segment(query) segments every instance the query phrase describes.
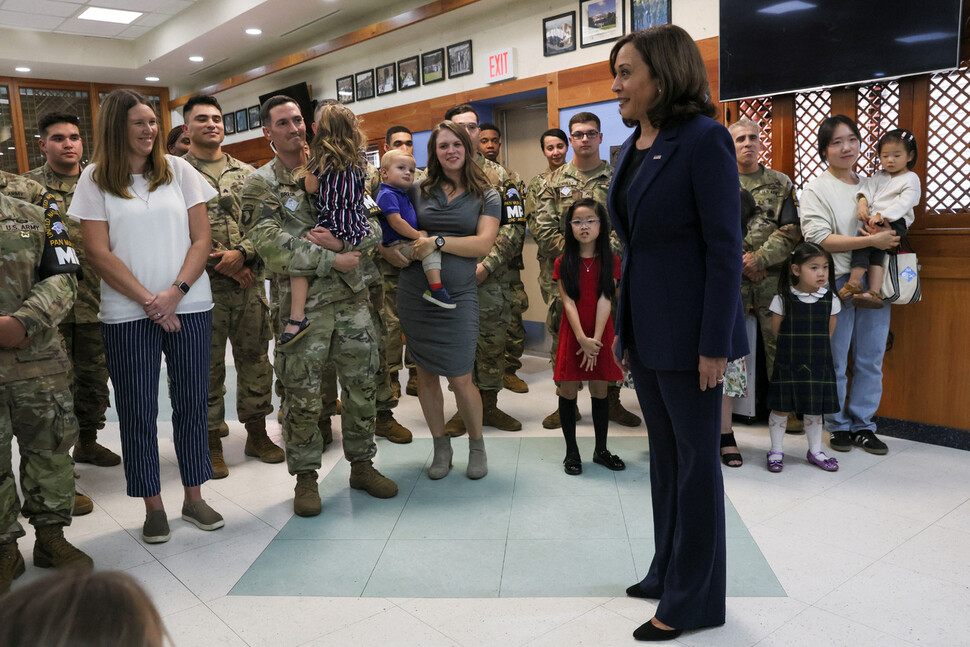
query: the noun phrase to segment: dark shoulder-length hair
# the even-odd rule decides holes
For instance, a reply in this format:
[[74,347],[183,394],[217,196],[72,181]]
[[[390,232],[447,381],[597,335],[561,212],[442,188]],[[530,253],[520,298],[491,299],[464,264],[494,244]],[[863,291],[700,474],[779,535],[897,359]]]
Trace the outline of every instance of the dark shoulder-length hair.
[[711,93],[705,65],[695,42],[683,28],[672,24],[666,24],[628,34],[616,42],[610,54],[610,71],[616,77],[616,58],[621,48],[628,43],[632,44],[648,67],[652,76],[657,79],[661,92],[655,105],[647,109],[647,117],[652,125],[658,129],[687,122],[697,115],[714,117],[717,109],[711,99]]
[[484,198],[484,193],[490,186],[484,172],[475,161],[475,157],[478,153],[477,146],[474,147],[465,127],[448,120],[440,123],[432,130],[428,144],[428,155],[427,178],[421,185],[421,194],[423,199],[429,199],[433,190],[439,186],[448,185],[454,189],[459,188],[444,173],[436,152],[437,142],[442,131],[446,130],[452,132],[462,143],[465,149],[465,158],[460,174],[460,181],[463,188],[480,198]]
[[[128,121],[128,111],[138,105],[145,105],[154,110],[146,97],[131,89],[115,89],[104,99],[99,112],[96,145],[91,159],[95,166],[91,177],[101,190],[124,199],[135,199],[129,190],[132,180],[129,162]],[[141,175],[147,180],[150,192],[172,181],[173,174],[166,159],[161,137],[156,134],[151,151],[147,158]]]
[[600,221],[599,235],[595,242],[595,254],[600,260],[600,279],[595,299],[605,296],[612,300],[615,294],[614,259],[610,244],[611,232],[609,217],[605,208],[601,203],[589,197],[585,197],[573,203],[563,217],[562,225],[564,229],[564,250],[560,259],[559,272],[559,280],[567,296],[578,303],[581,297],[579,285],[580,258],[579,243],[573,234],[570,222],[578,208],[584,207],[592,210]]

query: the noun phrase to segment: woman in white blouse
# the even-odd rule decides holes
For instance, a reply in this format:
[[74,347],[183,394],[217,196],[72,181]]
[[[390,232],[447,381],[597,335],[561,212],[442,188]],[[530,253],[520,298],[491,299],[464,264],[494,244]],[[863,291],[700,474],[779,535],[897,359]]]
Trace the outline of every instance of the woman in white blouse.
[[91,163],[81,174],[68,215],[82,221],[86,254],[102,278],[101,320],[107,360],[119,416],[128,496],[144,498],[146,515],[142,539],[151,544],[169,540],[170,531],[161,496],[157,434],[158,394],[161,357],[165,353],[173,412],[173,436],[184,492],[182,518],[207,531],[223,527],[223,518],[202,500],[200,486],[212,476],[207,440],[207,403],[212,299],[204,268],[212,241],[205,203],[216,193],[196,170],[182,159],[166,155],[159,140],[157,117],[145,97],[131,90],[119,89],[106,96],[99,114],[97,146]]

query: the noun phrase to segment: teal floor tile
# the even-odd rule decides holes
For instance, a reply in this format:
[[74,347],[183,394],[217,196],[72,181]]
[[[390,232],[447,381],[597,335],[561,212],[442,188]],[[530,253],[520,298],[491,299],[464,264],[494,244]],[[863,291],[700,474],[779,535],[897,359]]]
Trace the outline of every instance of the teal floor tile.
[[733,597],[786,597],[786,593],[753,538],[749,534],[745,537],[727,536],[727,595]]
[[615,473],[590,461],[584,461],[582,475],[571,476],[564,473],[560,458],[557,462],[542,462],[520,463],[516,475],[514,497],[551,496],[617,496],[617,491]]
[[364,597],[419,598],[485,598],[498,596],[505,551],[505,540],[389,540],[363,593]]
[[621,597],[626,587],[636,579],[629,543],[626,539],[518,540],[509,539],[502,578],[501,597]]
[[277,540],[318,539],[334,539],[385,540],[389,536],[398,520],[406,503],[405,498],[376,499],[363,492],[353,491],[350,496],[328,496],[322,498],[323,512],[318,516],[306,518],[294,516],[277,535]]
[[626,539],[627,533],[618,497],[615,493],[610,496],[595,496],[573,497],[566,496],[544,497],[532,497],[518,496],[514,498],[508,532],[509,540],[538,539],[602,539],[611,538]]
[[637,495],[649,497],[651,491],[649,465],[648,461],[638,461],[629,454],[621,455],[626,464],[626,469],[615,474],[617,489],[621,495]]
[[265,550],[230,592],[231,595],[352,597],[360,596],[385,546],[385,540],[298,540],[290,541],[274,540]]
[[446,498],[497,497],[503,497],[511,500],[516,478],[516,474],[514,470],[494,465],[489,457],[490,471],[485,478],[473,480],[466,477],[463,469],[459,469],[457,464],[445,478],[432,481],[425,472],[417,481],[411,495],[412,499]]
[[648,490],[635,495],[620,495],[620,502],[628,537],[632,539],[654,538],[652,503]]
[[[548,438],[522,438],[519,454],[519,464],[530,463],[552,463],[561,466],[565,453],[565,443],[561,437],[552,437]],[[579,449],[584,461],[591,461],[594,444],[594,438],[584,436],[577,439]]]
[[439,540],[458,539],[486,539],[505,540],[508,533],[510,512],[512,501],[511,497],[437,497],[414,499],[410,501],[395,525],[390,537],[391,541],[400,540],[435,539]]

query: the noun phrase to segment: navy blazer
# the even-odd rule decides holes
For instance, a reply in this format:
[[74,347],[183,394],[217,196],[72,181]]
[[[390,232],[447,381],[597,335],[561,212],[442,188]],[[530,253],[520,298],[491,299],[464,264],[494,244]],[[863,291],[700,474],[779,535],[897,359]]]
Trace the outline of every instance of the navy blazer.
[[616,213],[615,180],[621,176],[640,131],[639,127],[621,148],[607,200],[613,226],[624,245],[616,326],[620,350],[635,350],[642,365],[655,370],[697,371],[699,355],[735,359],[748,353],[740,293],[742,262],[742,241],[736,153],[732,139],[725,127],[710,118],[698,116],[686,123],[661,130],[628,189],[628,223],[621,223]]

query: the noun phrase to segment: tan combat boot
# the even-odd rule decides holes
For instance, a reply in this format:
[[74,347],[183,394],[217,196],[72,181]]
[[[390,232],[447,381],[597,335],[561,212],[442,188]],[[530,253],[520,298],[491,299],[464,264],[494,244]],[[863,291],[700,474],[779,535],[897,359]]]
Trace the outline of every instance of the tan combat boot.
[[93,503],[91,499],[85,495],[76,492],[72,513],[72,516],[83,516],[93,512]]
[[209,430],[208,435],[210,458],[213,474],[213,479],[220,479],[228,477],[229,471],[224,459],[222,443],[220,436],[220,432],[217,428],[215,431]]
[[265,425],[265,419],[256,421],[245,423],[245,427],[247,432],[247,439],[245,445],[244,452],[246,456],[259,458],[262,462],[274,464],[279,463],[285,460],[285,456],[284,451],[270,440],[267,435]]
[[515,370],[510,368],[505,373],[503,377],[503,387],[515,393],[527,393],[529,390],[528,384],[516,375]]
[[500,410],[497,406],[497,391],[488,391],[482,390],[481,394],[483,410],[483,426],[490,426],[505,431],[518,431],[522,429],[521,423],[511,416]]
[[387,438],[390,442],[398,444],[406,444],[412,442],[413,437],[411,431],[394,419],[392,410],[377,411],[375,431],[376,436]]
[[86,554],[69,543],[65,538],[63,532],[63,526],[57,525],[51,525],[35,528],[36,539],[33,551],[33,559],[34,565],[43,568],[80,568],[93,569],[93,560]]
[[609,420],[621,425],[631,427],[638,427],[641,423],[641,419],[635,414],[625,409],[620,402],[620,387],[609,386],[608,390],[609,408]]
[[74,448],[73,456],[76,463],[84,463],[91,464],[102,467],[109,467],[119,465],[121,461],[120,456],[96,442],[97,434],[97,430],[81,431]]
[[412,368],[409,371],[409,375],[405,389],[405,392],[407,395],[416,396],[418,395],[417,380],[417,374],[416,369]]
[[309,517],[319,515],[322,509],[322,505],[317,482],[317,471],[310,471],[298,473],[293,506],[295,515],[305,517]]
[[18,548],[16,541],[0,545],[0,596],[8,592],[13,581],[25,572],[25,565],[23,557]]
[[460,437],[466,433],[466,429],[464,421],[459,412],[456,412],[452,418],[445,424],[445,433],[451,437]]
[[228,437],[230,430],[228,425],[224,420],[219,431],[220,438]]
[[382,475],[373,465],[371,460],[351,462],[350,486],[355,489],[362,490],[377,498],[391,498],[397,495],[398,487],[392,480]]

